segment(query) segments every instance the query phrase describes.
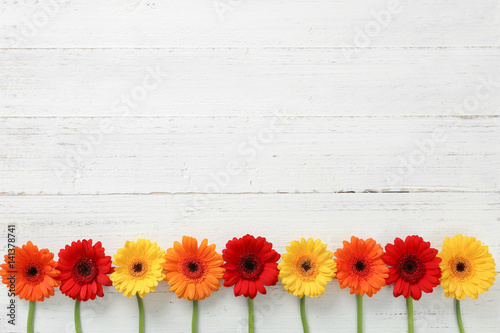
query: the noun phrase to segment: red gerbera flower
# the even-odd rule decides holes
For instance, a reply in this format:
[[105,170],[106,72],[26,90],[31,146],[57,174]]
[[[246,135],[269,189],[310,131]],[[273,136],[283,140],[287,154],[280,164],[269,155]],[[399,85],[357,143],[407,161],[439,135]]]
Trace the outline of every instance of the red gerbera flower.
[[274,286],[278,281],[278,277],[279,271],[277,267],[277,262],[281,256],[272,247],[272,243],[267,242],[264,237],[255,237],[247,234],[241,238],[234,238],[227,243],[222,255],[225,262],[223,266],[226,270],[223,277],[225,287],[235,286],[234,291],[235,296],[243,295],[252,299],[259,293],[266,294],[266,290],[264,286]]
[[429,293],[438,285],[441,272],[439,265],[441,258],[437,257],[438,250],[430,247],[430,242],[426,242],[420,237],[415,235],[413,236],[408,236],[404,242],[401,238],[396,238],[394,244],[387,244],[385,248],[385,253],[382,258],[385,263],[389,266],[389,276],[386,280],[387,285],[394,283],[394,288],[393,293],[395,297],[402,295],[406,298],[411,297],[416,300],[420,299],[422,295],[422,291]]
[[110,286],[113,284],[107,274],[111,273],[115,270],[111,266],[111,256],[105,256],[105,251],[100,241],[92,246],[92,239],[74,242],[59,251],[58,268],[61,272],[60,278],[62,282],[60,289],[62,293],[72,298],[81,301],[93,300],[97,296],[104,297],[102,286]]

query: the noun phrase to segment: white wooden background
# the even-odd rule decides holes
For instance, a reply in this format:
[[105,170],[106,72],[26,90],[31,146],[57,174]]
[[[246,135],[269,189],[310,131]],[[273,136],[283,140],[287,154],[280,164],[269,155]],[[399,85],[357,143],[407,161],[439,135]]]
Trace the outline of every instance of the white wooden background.
[[[281,254],[289,241],[303,237],[321,237],[333,251],[352,235],[372,237],[384,245],[399,236],[418,233],[439,249],[444,238],[459,233],[474,235],[484,242],[500,264],[500,107],[500,0],[431,0],[350,0],[191,0],[177,1],[1,0],[0,11],[0,249],[5,253],[7,224],[16,224],[18,246],[30,240],[57,253],[64,245],[76,239],[91,238],[101,241],[111,255],[127,241],[146,236],[166,249],[185,234],[208,239],[221,251],[229,238],[247,233],[266,236]],[[107,287],[105,298],[81,305],[84,332],[135,332],[138,318],[136,302]],[[355,328],[355,298],[332,281],[322,297],[306,300],[311,332],[353,332]],[[278,285],[255,299],[257,332],[301,332],[298,302]],[[145,296],[147,332],[189,332],[192,303],[177,299],[163,282],[155,293]],[[232,289],[224,288],[200,303],[200,332],[246,331],[246,299],[233,297]],[[364,301],[366,332],[405,332],[407,319],[404,298],[393,299],[391,287]],[[445,298],[440,287],[415,304],[416,332],[458,332],[451,299]],[[500,286],[495,286],[478,300],[463,301],[464,322],[468,332],[498,332],[500,325]],[[73,332],[73,300],[58,294],[37,306],[36,327],[37,332]],[[24,332],[28,303],[18,301],[17,326],[6,325],[7,290],[0,292],[0,332]]]

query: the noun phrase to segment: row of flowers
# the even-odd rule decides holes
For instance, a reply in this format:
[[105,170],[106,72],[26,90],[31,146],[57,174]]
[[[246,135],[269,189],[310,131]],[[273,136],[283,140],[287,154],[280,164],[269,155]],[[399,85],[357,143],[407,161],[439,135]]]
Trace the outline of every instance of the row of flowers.
[[145,239],[129,241],[114,254],[114,260],[107,256],[101,242],[93,244],[93,240],[77,240],[59,251],[57,263],[54,259],[54,254],[47,249],[38,249],[30,240],[27,244],[8,251],[0,270],[3,283],[7,285],[11,293],[29,301],[28,332],[33,332],[33,314],[35,301],[41,301],[53,295],[56,287],[64,294],[75,300],[75,330],[81,332],[79,312],[80,301],[87,301],[104,296],[103,286],[113,286],[121,293],[129,297],[136,296],[139,308],[139,332],[144,332],[144,313],[142,299],[147,293],[153,292],[161,279],[167,281],[178,297],[193,301],[193,332],[197,331],[198,300],[204,299],[220,288],[222,279],[225,287],[234,287],[234,296],[247,296],[249,311],[249,332],[253,332],[253,300],[258,293],[266,294],[266,286],[276,285],[280,279],[288,292],[300,298],[300,310],[304,333],[309,331],[305,311],[305,296],[316,297],[324,293],[326,284],[334,278],[338,279],[341,288],[350,288],[350,294],[356,294],[358,307],[358,332],[362,332],[362,295],[373,296],[385,285],[393,285],[394,297],[402,296],[407,299],[409,333],[413,332],[413,300],[419,300],[423,293],[431,293],[439,283],[443,288],[445,295],[456,299],[457,319],[460,331],[463,332],[459,301],[467,297],[476,298],[492,286],[496,275],[494,260],[486,247],[473,237],[456,236],[444,239],[441,253],[417,235],[409,236],[404,240],[397,238],[384,248],[372,239],[363,240],[353,236],[333,253],[318,239],[293,241],[286,248],[287,252],[281,256],[265,238],[246,235],[229,241],[221,255],[215,251],[215,244],[208,245],[207,238],[199,244],[195,238],[184,236],[181,243],[175,242],[172,248],[163,251],[157,244]]

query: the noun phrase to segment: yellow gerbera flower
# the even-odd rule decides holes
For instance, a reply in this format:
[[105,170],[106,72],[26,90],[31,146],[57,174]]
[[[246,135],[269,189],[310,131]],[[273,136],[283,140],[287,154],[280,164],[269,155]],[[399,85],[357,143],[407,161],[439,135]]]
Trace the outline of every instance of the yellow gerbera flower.
[[139,239],[136,243],[132,241],[127,241],[124,247],[118,250],[114,256],[115,260],[113,262],[116,266],[115,271],[110,276],[114,287],[119,291],[130,298],[137,293],[142,299],[146,293],[153,292],[159,281],[165,278],[162,265],[165,262],[164,253],[157,244],[145,239]]
[[336,265],[333,259],[333,252],[325,250],[327,246],[318,239],[314,241],[311,237],[307,241],[303,238],[299,241],[292,241],[290,245],[286,247],[287,253],[283,254],[283,261],[277,265],[280,272],[278,278],[282,280],[284,287],[288,292],[300,297],[307,296],[316,297],[324,293],[326,284],[334,277],[337,270]]
[[492,286],[495,279],[495,264],[492,256],[488,251],[488,246],[482,246],[480,241],[473,237],[465,237],[461,235],[457,235],[452,238],[447,237],[443,244],[443,251],[437,255],[442,259],[440,266],[442,271],[441,284],[447,297],[453,297],[459,300],[463,300],[467,296],[474,299],[478,298],[478,294],[482,294]]

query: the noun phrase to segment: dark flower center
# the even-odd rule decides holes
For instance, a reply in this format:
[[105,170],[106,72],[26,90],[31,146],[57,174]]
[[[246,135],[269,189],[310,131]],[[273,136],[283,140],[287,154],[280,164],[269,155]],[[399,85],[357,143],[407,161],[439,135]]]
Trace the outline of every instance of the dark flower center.
[[239,260],[237,265],[237,269],[238,273],[242,278],[250,280],[254,280],[258,279],[264,268],[264,264],[260,258],[254,254],[246,254],[241,256]]
[[92,259],[84,257],[78,259],[75,263],[72,270],[73,275],[76,281],[80,284],[86,284],[94,280],[98,273],[98,269],[97,266]]
[[248,260],[244,262],[244,268],[249,271],[253,271],[255,269],[256,265],[254,261],[252,260]]
[[[141,278],[147,274],[148,270],[148,266],[144,259],[140,258],[136,259],[135,259],[129,264],[128,269],[130,275],[134,278]],[[96,275],[98,271],[96,266]]]
[[317,274],[317,270],[316,261],[309,257],[305,256],[301,258],[300,258],[296,265],[297,273],[301,275],[303,279],[304,278],[311,278]]
[[199,259],[200,258],[194,257],[188,257],[181,261],[181,267],[180,269],[183,275],[189,279],[196,280],[202,277],[206,274],[206,270],[204,262]]
[[188,269],[189,267],[190,272],[196,272],[198,270],[198,266],[197,263],[192,262],[188,264]]
[[465,280],[469,279],[470,277],[474,275],[474,270],[470,262],[467,258],[458,256],[451,261],[451,266],[452,272],[454,276],[460,279]]
[[42,264],[38,262],[33,262],[27,265],[26,265],[23,271],[23,276],[26,281],[32,284],[38,284],[42,282],[45,276],[45,273]]
[[301,266],[304,271],[306,272],[310,270],[311,269],[311,265],[310,261],[306,261],[304,262],[303,262]]
[[403,280],[411,284],[419,281],[425,274],[425,267],[421,259],[416,255],[411,253],[407,253],[399,259],[396,265],[396,270],[397,268],[398,273]]
[[369,275],[372,271],[372,269],[369,263],[365,258],[361,257],[353,257],[350,262],[351,270],[351,274],[353,274],[359,277],[364,277]]
[[366,267],[365,264],[361,261],[357,261],[355,265],[356,270],[359,272],[363,271],[363,269],[364,271]]
[[143,268],[142,267],[142,263],[136,263],[135,265],[134,263],[133,270],[133,271],[137,273],[141,272]]

